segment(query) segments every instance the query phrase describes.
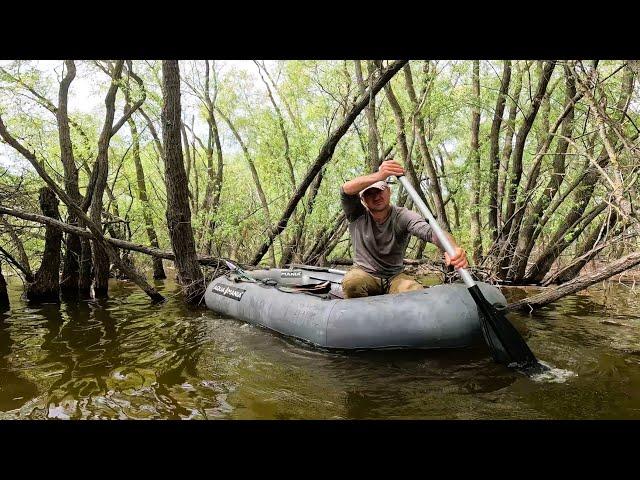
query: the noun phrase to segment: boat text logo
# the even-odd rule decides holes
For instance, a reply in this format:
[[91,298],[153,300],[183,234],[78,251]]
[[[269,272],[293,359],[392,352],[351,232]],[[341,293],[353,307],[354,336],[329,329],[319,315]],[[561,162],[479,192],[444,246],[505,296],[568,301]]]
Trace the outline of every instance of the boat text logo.
[[245,291],[244,289],[237,288],[219,283],[215,283],[212,287],[211,291],[218,294],[231,298],[235,300],[240,301]]
[[302,271],[282,271],[281,274],[281,278],[300,278],[302,275]]

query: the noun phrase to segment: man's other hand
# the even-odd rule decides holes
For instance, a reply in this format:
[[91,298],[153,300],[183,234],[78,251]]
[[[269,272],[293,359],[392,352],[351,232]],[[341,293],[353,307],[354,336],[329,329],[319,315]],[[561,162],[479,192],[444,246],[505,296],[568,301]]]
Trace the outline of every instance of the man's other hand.
[[444,256],[445,258],[445,262],[447,266],[452,265],[456,269],[463,268],[467,268],[468,264],[466,252],[460,247],[456,247],[456,256],[450,257],[448,253],[445,252]]
[[399,163],[392,159],[382,162],[379,168],[379,173],[381,180],[385,180],[388,176],[399,176],[404,175],[404,169]]

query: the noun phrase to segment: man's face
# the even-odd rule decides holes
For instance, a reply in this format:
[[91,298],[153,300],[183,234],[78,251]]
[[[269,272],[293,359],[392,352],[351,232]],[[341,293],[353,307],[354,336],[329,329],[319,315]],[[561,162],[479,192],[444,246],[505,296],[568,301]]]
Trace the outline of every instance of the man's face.
[[391,191],[389,187],[383,190],[379,190],[378,188],[372,188],[366,191],[363,196],[363,200],[368,209],[373,212],[378,212],[383,211],[389,206],[390,202]]

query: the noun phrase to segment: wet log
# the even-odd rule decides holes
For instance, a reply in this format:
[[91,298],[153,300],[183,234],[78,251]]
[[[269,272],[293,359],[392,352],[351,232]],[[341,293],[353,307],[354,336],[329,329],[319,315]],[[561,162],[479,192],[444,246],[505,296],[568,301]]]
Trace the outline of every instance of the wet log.
[[640,252],[634,252],[592,273],[580,275],[573,280],[560,286],[550,288],[541,293],[507,305],[507,310],[518,310],[531,311],[551,303],[559,299],[582,290],[590,286],[636,266],[640,264]]

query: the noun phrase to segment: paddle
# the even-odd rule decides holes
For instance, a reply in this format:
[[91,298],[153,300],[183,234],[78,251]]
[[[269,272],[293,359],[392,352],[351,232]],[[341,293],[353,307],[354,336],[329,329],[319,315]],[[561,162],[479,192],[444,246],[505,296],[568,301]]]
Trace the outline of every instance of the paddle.
[[[478,308],[481,328],[484,338],[495,361],[520,370],[529,375],[545,371],[549,368],[540,364],[520,334],[506,318],[504,314],[498,310],[486,300],[470,273],[465,268],[459,268],[458,272],[468,289]],[[456,255],[456,251],[452,244],[414,188],[404,176],[399,176],[398,179],[422,214],[429,223],[440,243],[451,258]]]

